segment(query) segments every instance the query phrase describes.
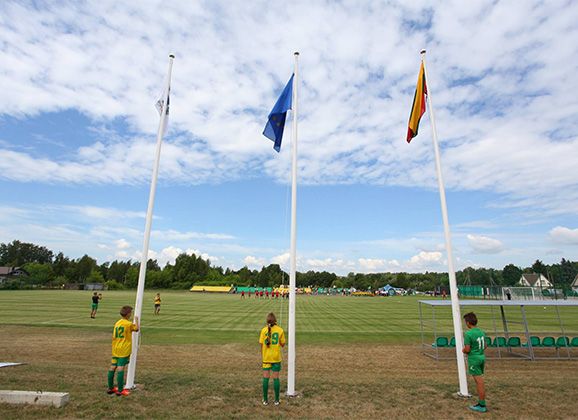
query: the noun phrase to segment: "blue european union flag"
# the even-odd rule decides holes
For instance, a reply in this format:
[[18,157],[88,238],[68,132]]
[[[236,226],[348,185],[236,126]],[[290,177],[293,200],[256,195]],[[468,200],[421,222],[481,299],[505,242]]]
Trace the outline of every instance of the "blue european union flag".
[[278,152],[280,151],[287,111],[292,108],[292,95],[293,79],[294,75],[292,75],[269,115],[267,123],[264,130],[263,135],[270,139],[274,142],[274,149]]

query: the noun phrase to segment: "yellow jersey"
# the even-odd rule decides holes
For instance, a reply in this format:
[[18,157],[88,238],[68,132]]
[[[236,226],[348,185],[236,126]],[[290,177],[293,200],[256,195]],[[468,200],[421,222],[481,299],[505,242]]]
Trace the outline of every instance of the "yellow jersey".
[[138,331],[137,325],[126,319],[122,318],[114,325],[112,340],[112,357],[126,357],[130,356],[132,349],[132,331]]
[[277,363],[281,362],[282,358],[281,353],[281,348],[285,343],[285,337],[283,329],[277,325],[274,325],[271,329],[270,345],[268,347],[266,343],[268,332],[268,327],[264,327],[261,331],[259,339],[259,342],[262,346],[262,359],[263,363]]
[[161,304],[161,300],[160,297],[156,297],[155,296],[154,301],[155,306],[156,304],[160,305]]

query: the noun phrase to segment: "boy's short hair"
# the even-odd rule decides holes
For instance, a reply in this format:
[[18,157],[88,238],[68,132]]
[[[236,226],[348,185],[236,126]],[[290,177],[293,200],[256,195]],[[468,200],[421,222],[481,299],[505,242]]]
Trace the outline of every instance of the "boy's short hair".
[[125,317],[131,313],[133,309],[131,306],[127,305],[121,308],[120,313],[121,316]]
[[99,293],[95,292],[92,294],[96,295]]
[[468,323],[472,325],[476,326],[478,322],[477,316],[472,312],[470,312],[464,315],[464,320]]

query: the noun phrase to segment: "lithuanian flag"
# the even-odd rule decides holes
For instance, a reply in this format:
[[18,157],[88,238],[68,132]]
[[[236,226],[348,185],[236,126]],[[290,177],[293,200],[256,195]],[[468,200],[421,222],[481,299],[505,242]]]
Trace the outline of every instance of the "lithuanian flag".
[[421,116],[425,113],[427,89],[423,62],[422,62],[419,73],[415,94],[408,124],[407,140],[408,144],[418,133],[418,129]]

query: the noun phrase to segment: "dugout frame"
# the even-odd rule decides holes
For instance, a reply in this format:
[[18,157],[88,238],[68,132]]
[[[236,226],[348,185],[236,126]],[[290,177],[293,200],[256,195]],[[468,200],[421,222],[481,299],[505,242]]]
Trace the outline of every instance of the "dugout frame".
[[[574,307],[578,309],[578,300],[542,300],[538,301],[520,300],[459,300],[461,309],[471,307],[489,307],[492,319],[493,333],[486,330],[487,334],[493,334],[495,338],[503,335],[508,343],[512,332],[511,325],[519,325],[521,329],[520,334],[526,339],[526,343],[518,347],[509,345],[493,347],[490,348],[495,350],[488,353],[487,358],[508,358],[522,360],[558,359],[567,360],[578,358],[578,348],[574,348],[568,345],[560,347],[556,346],[550,347],[546,350],[542,347],[537,348],[532,345],[531,332],[526,311],[526,307],[555,307],[561,337],[567,336],[563,321],[560,315],[560,308]],[[451,308],[451,300],[418,300],[422,353],[436,360],[449,359],[455,359],[455,347],[448,347],[440,348],[436,344],[440,335],[438,317],[436,320],[436,309],[445,308]],[[508,319],[506,308],[520,308],[521,321]],[[424,318],[425,307],[431,309],[431,320]],[[499,310],[499,320],[502,324],[501,332],[497,325],[496,314]],[[426,342],[427,334],[433,334],[433,342]],[[573,332],[578,337],[578,330]],[[553,349],[555,349],[555,354],[551,354]],[[467,328],[464,323],[463,330]],[[547,334],[553,334],[552,330]],[[540,336],[545,334],[541,331]]]

